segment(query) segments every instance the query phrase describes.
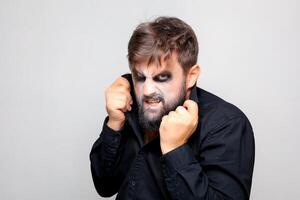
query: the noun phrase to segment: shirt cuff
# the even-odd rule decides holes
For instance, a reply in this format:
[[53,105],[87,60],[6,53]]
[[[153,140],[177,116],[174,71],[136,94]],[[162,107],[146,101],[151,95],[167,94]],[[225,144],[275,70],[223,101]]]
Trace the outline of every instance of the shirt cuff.
[[191,149],[187,144],[184,144],[167,153],[162,156],[161,155],[160,161],[163,169],[163,173],[168,177],[172,177],[173,174],[174,176],[174,172],[179,172],[186,167],[193,163],[197,162]]
[[103,143],[108,146],[112,148],[118,148],[120,144],[121,140],[121,131],[123,130],[117,131],[116,131],[110,128],[107,124],[109,118],[107,116],[105,120],[104,121],[101,136]]

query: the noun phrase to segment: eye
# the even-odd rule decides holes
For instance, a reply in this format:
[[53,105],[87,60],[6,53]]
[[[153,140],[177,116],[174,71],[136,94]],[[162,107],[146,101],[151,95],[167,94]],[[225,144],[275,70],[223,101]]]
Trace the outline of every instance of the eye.
[[145,77],[141,75],[137,74],[135,74],[134,77],[137,82],[140,82],[145,81]]
[[161,82],[165,82],[169,80],[170,79],[170,75],[168,74],[162,74],[158,75],[156,78],[155,76],[155,81]]

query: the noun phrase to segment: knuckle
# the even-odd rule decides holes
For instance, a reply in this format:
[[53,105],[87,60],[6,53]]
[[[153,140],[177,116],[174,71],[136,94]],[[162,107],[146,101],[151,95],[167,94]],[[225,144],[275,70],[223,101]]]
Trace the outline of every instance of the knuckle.
[[174,115],[175,113],[175,111],[171,111],[170,110],[169,115]]
[[127,79],[123,77],[119,77],[118,80],[118,82],[122,85],[126,87],[130,86],[130,85]]
[[178,106],[176,109],[176,111],[180,111],[182,109],[181,106]]

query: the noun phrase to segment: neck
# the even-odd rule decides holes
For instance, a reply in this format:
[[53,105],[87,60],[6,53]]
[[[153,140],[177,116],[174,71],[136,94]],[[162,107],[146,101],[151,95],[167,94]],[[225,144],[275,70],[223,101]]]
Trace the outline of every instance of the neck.
[[186,100],[189,99],[190,99],[191,91],[191,89],[188,89],[186,93]]
[[144,144],[146,144],[153,140],[153,139],[159,135],[159,131],[149,132],[150,131],[145,131],[144,134]]

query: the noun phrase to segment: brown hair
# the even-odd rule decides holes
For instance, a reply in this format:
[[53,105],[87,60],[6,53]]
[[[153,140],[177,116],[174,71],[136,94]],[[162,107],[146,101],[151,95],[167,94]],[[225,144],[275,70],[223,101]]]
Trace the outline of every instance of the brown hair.
[[196,36],[194,32],[190,26],[181,20],[177,18],[173,17],[159,17],[154,20],[150,22],[141,23],[134,31],[129,41],[128,46],[128,55],[127,55],[129,63],[131,69],[136,66],[139,62],[144,61],[148,61],[148,65],[154,62],[160,65],[162,57],[165,59],[169,57],[173,52],[177,53],[177,58],[183,69],[186,73],[188,69],[197,63],[198,49],[198,44]]

